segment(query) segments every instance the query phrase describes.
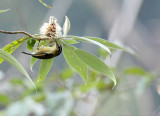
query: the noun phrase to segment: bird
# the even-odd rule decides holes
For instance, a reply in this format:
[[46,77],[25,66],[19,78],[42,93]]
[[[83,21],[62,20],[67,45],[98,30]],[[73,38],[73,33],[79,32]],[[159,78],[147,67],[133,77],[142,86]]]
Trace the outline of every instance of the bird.
[[35,52],[31,53],[23,52],[21,52],[28,55],[32,55],[30,56],[40,59],[51,59],[52,58],[60,55],[62,51],[62,47],[61,44],[58,44],[57,41],[53,47],[45,46],[41,46],[41,47],[36,49]]

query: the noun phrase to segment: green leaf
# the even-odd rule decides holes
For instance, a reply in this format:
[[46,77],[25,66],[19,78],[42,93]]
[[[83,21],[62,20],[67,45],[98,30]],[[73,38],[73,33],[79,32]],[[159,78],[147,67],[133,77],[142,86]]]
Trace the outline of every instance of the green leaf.
[[106,91],[107,90],[111,90],[113,87],[114,83],[113,82],[107,83],[103,80],[99,80],[97,84],[97,86],[96,86],[99,91],[102,90],[100,91],[105,90]]
[[39,0],[40,3],[44,5],[44,6],[48,8],[52,8],[53,6],[54,5],[49,5],[45,4],[42,0]]
[[43,81],[47,75],[50,70],[51,66],[52,66],[53,58],[51,59],[42,60],[39,70],[37,82]]
[[72,39],[83,41],[92,43],[96,45],[97,45],[105,50],[111,55],[111,52],[109,48],[107,48],[109,47],[104,45],[98,41],[92,40],[85,37],[71,36],[67,36],[67,38],[74,38]]
[[4,59],[6,61],[12,65],[23,74],[26,76],[33,85],[35,88],[36,90],[36,87],[32,80],[26,71],[23,67],[13,56],[6,52],[1,49],[0,50],[0,58]]
[[87,83],[84,87],[84,85],[80,86],[79,89],[81,92],[86,92],[94,88],[96,88],[97,82],[91,82]]
[[33,99],[37,102],[44,102],[42,101],[46,100],[46,94],[44,92],[40,92],[38,93],[33,96]]
[[66,36],[69,31],[70,27],[70,22],[67,16],[65,16],[65,21],[63,27],[63,36]]
[[[68,44],[68,48],[70,48],[70,51],[71,49],[73,53],[77,56],[86,64],[91,68],[98,72],[99,72],[106,75],[106,76],[112,80],[113,80],[114,84],[115,87],[116,83],[116,79],[112,71],[105,63],[95,56],[89,53],[82,50],[69,45]],[[72,60],[74,60],[73,58]]]
[[50,42],[49,40],[44,40],[46,41],[41,40],[38,47],[41,47],[43,44],[43,46],[47,46]]
[[105,83],[105,82],[101,80],[100,81],[94,80],[96,81],[88,82],[86,86],[83,85],[79,87],[79,90],[83,91],[81,92],[86,92],[94,88],[98,89],[99,91],[106,90],[104,91],[108,90],[111,90],[113,87],[114,86],[113,82],[109,83]]
[[10,101],[9,96],[5,95],[0,93],[0,104],[3,105],[1,104],[6,105],[8,105],[9,104],[11,100]]
[[72,77],[74,73],[74,71],[70,68],[66,68],[61,72],[61,76],[63,80],[65,80]]
[[80,43],[72,39],[67,39],[69,38],[65,39],[67,38],[63,39],[63,41],[67,44],[73,44]]
[[71,45],[63,44],[63,53],[66,60],[69,65],[78,72],[80,76],[84,79],[85,82],[87,82],[87,65],[76,55],[78,54],[75,54],[73,47],[69,46]]
[[136,75],[143,76],[147,75],[147,72],[143,69],[139,67],[130,67],[132,68],[128,68],[122,72],[124,73],[122,74],[129,75]]
[[[26,38],[23,38],[16,40],[9,44],[5,46],[2,50],[10,54],[14,52],[24,41],[28,39],[28,37],[24,37]],[[3,61],[4,60],[0,58],[0,65]]]
[[14,85],[23,85],[24,83],[22,79],[20,78],[14,78],[10,80],[10,83]]
[[31,57],[30,65],[30,69],[33,73],[33,70],[32,69],[37,60],[37,58]]
[[7,9],[5,10],[0,10],[0,14],[1,13],[5,12],[11,9]]
[[94,37],[86,37],[84,38],[88,38],[88,39],[96,41],[110,48],[116,49],[120,49],[124,50],[126,49],[113,43],[103,39]]
[[24,37],[26,38],[23,38],[16,40],[9,44],[4,47],[3,50],[10,54],[14,52],[22,43],[28,39],[28,37]]
[[34,46],[36,42],[36,40],[31,38],[29,38],[27,42],[27,48],[31,51],[32,51]]
[[126,49],[120,46],[106,40],[100,38],[94,37],[86,37],[82,38],[84,37],[80,37],[80,38],[77,36],[68,36],[68,38],[73,38],[77,40],[88,42],[91,42],[85,39],[83,38],[85,38],[98,42],[102,44],[107,47],[115,49],[119,49],[126,50]]
[[[98,57],[102,57],[100,58],[104,59],[109,55],[108,52],[107,53],[104,49],[100,48],[97,50]],[[111,50],[111,52],[112,52],[112,51]]]

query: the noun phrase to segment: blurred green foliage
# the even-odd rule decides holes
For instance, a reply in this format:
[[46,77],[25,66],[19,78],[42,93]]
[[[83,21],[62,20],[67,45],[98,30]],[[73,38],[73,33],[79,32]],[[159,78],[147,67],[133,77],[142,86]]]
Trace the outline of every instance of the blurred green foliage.
[[[4,94],[0,94],[1,113],[7,115],[5,116],[9,116],[12,111],[12,116],[16,116],[23,112],[25,112],[24,116],[28,116],[32,114],[36,116],[70,116],[77,116],[77,115],[74,108],[74,104],[80,100],[84,101],[85,99],[81,98],[81,95],[84,94],[88,93],[91,91],[95,90],[102,94],[107,92],[111,92],[113,95],[111,98],[109,97],[108,99],[114,99],[114,95],[122,94],[126,91],[122,92],[119,88],[123,80],[122,78],[128,78],[129,75],[132,75],[134,77],[139,77],[139,85],[137,85],[137,90],[142,93],[144,91],[148,84],[149,84],[155,79],[155,75],[153,73],[145,71],[145,70],[139,67],[131,67],[126,69],[119,73],[118,74],[115,68],[114,72],[118,81],[118,85],[114,88],[113,89],[114,83],[110,80],[105,78],[105,75],[99,73],[93,70],[88,70],[88,78],[87,83],[85,86],[81,80],[81,82],[74,80],[78,75],[71,68],[67,67],[65,69],[59,72],[59,71],[53,74],[52,74],[42,82],[36,83],[37,90],[37,94],[33,87],[28,88],[28,84],[27,84],[25,79],[21,78],[14,78],[9,80],[8,83],[13,87],[12,89],[16,90],[20,87],[21,87],[21,91],[14,91],[14,93],[17,97],[15,98],[10,96],[10,93]],[[100,50],[100,57],[102,58],[107,55],[105,51]],[[109,102],[106,102],[102,105],[109,105]],[[32,109],[28,103],[29,101],[31,105],[32,103]],[[20,112],[15,112],[12,110],[17,110]],[[38,109],[42,109],[40,113]],[[22,108],[26,108],[23,111]],[[101,112],[102,108],[100,111]]]
[[[130,67],[123,70],[121,72],[117,71],[118,67],[111,67],[114,69],[113,71],[116,77],[117,85],[114,89],[113,87],[114,83],[104,77],[106,76],[95,71],[88,69],[88,78],[86,86],[79,80],[74,78],[80,77],[70,67],[66,67],[63,71],[57,71],[56,73],[52,74],[42,82],[36,83],[37,93],[33,87],[30,87],[30,85],[25,79],[21,78],[11,78],[9,81],[5,80],[7,86],[0,89],[0,116],[21,116],[23,113],[23,116],[76,116],[78,115],[75,109],[75,104],[79,101],[83,101],[87,104],[86,100],[82,96],[87,94],[93,91],[97,91],[98,94],[102,96],[99,98],[101,101],[98,105],[95,110],[97,114],[94,115],[100,114],[105,115],[108,113],[107,115],[122,116],[125,114],[137,116],[142,116],[139,114],[138,107],[136,99],[137,95],[142,95],[146,88],[154,84],[152,87],[156,88],[155,80],[158,84],[157,74],[156,76],[154,72],[149,72],[140,67]],[[98,56],[103,60],[110,55],[106,51],[102,49],[98,49]],[[28,47],[31,51],[35,43],[33,40],[27,42]],[[66,40],[65,43],[70,44],[74,44],[79,42],[72,40]],[[36,61],[34,58],[31,63],[31,70],[33,65]],[[130,80],[129,84],[123,83]],[[41,40],[40,46],[44,44]],[[132,82],[136,78],[137,82]],[[4,12],[6,10],[2,11],[0,9],[0,12]],[[5,89],[9,87],[9,91]],[[115,51],[111,49],[112,53]],[[137,93],[135,96],[134,92]],[[14,48],[14,46],[10,46]]]

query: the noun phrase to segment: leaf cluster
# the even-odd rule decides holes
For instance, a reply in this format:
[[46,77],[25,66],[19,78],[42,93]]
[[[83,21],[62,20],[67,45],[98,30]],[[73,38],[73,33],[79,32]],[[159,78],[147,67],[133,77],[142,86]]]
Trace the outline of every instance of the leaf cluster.
[[[57,39],[56,41],[61,44],[63,45],[63,54],[68,64],[84,79],[85,83],[87,82],[88,78],[88,68],[90,68],[100,73],[105,75],[109,78],[114,82],[114,87],[116,84],[116,80],[115,76],[109,66],[101,60],[96,56],[92,54],[80,49],[73,46],[70,44],[76,44],[80,42],[78,41],[86,42],[90,42],[88,43],[94,44],[102,48],[103,49],[111,56],[111,50],[109,49],[117,49],[126,50],[126,49],[113,43],[100,38],[92,37],[82,37],[70,35],[67,35],[68,32],[70,28],[70,22],[67,16],[66,16],[64,25],[63,26],[63,36]],[[29,76],[28,74],[17,60],[12,56],[10,54],[14,52],[23,42],[27,40],[27,48],[32,51],[35,45],[38,41],[33,38],[29,37],[23,37],[25,38],[18,39],[7,45],[2,49],[0,51],[0,64],[4,60],[8,62],[14,66],[21,72],[33,83],[33,82]],[[37,80],[38,82],[44,80],[50,70],[51,67],[53,62],[53,57],[52,59],[44,60],[43,59],[40,65],[39,72]],[[49,44],[51,42],[48,40],[43,40],[38,43],[39,46],[45,46]],[[38,60],[37,59],[32,57],[31,59],[30,66],[31,71],[32,69],[32,68],[36,62]],[[35,35],[36,38],[42,36],[36,35]]]

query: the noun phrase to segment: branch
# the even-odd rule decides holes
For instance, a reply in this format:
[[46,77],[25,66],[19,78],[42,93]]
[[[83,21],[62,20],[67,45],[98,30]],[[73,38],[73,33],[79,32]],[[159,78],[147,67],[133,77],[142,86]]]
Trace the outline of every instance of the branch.
[[37,37],[39,38],[35,37],[34,37],[30,34],[24,31],[8,31],[0,30],[0,33],[11,34],[23,34],[28,36],[32,38],[40,41],[41,40],[51,40],[51,38],[43,38]]

